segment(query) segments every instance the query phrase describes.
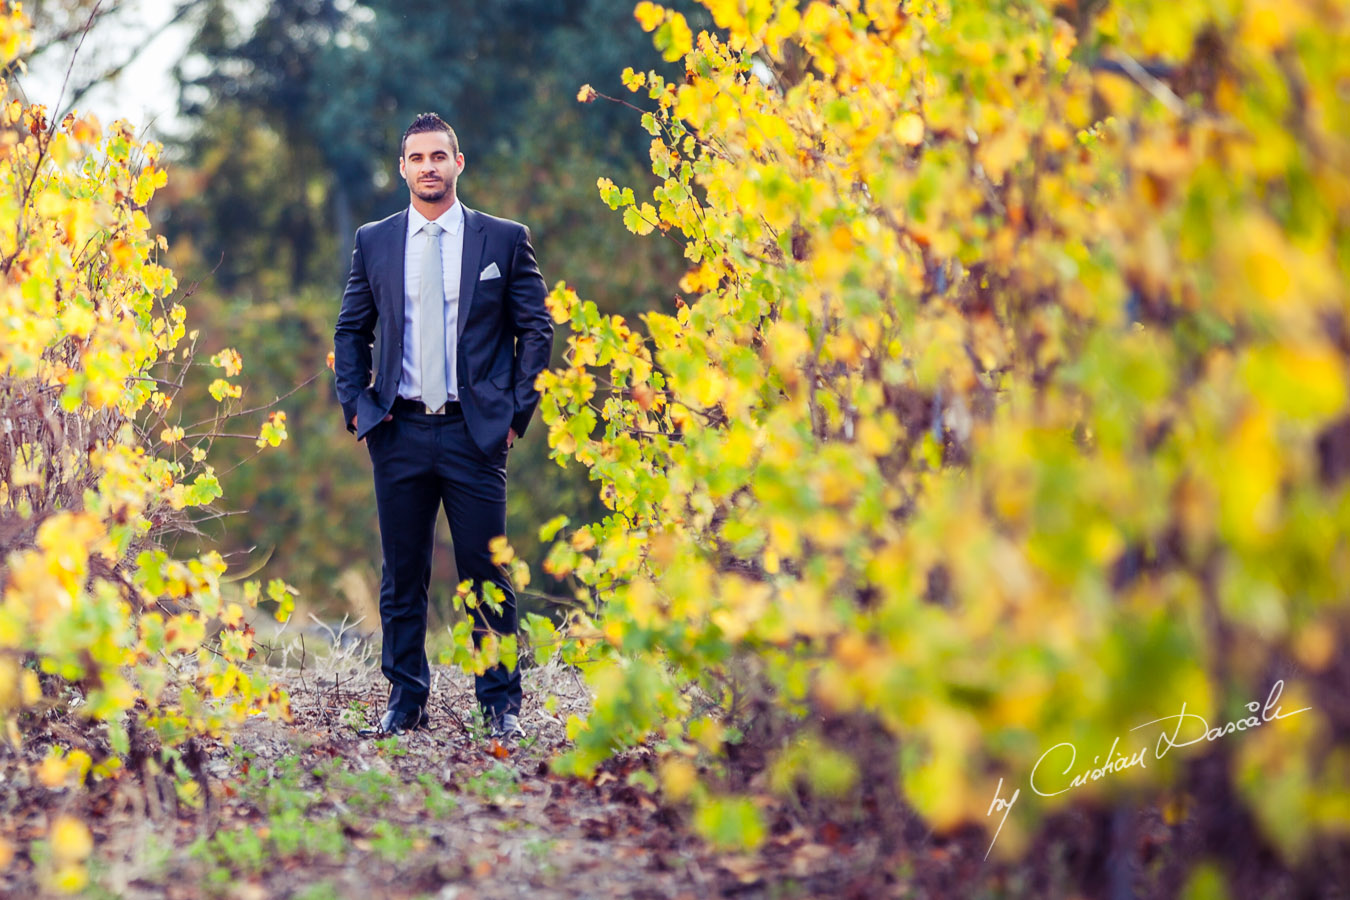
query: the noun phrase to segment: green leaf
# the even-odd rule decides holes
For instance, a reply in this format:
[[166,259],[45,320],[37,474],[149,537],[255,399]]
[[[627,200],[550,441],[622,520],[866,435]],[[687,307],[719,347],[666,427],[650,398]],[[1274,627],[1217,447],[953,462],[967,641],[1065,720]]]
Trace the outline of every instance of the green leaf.
[[694,819],[695,830],[717,849],[724,851],[751,851],[762,845],[767,832],[762,816],[750,799],[737,797],[733,798],[713,797],[702,803],[696,811]]
[[552,541],[561,529],[567,526],[570,521],[570,517],[560,514],[551,519],[539,528],[538,535],[540,542],[545,543]]

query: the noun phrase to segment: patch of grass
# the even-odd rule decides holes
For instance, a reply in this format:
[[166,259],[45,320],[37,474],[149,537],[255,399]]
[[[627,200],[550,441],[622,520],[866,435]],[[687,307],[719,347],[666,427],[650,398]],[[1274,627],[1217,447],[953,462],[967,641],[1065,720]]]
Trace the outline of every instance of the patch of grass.
[[520,791],[516,770],[499,762],[465,782],[465,791],[487,802],[494,803]]
[[374,836],[371,842],[371,848],[386,861],[400,862],[407,858],[412,851],[414,842],[417,836],[413,831],[403,829],[384,820],[379,820],[373,826]]
[[354,810],[361,813],[370,813],[380,810],[393,799],[396,780],[393,775],[375,770],[363,772],[340,772],[331,780],[346,796],[346,803]]
[[200,859],[213,867],[207,881],[215,882],[217,873],[223,869],[232,876],[237,872],[253,875],[261,873],[269,861],[271,854],[268,840],[251,828],[219,831],[212,837],[195,841],[188,849],[187,854],[190,858]]
[[457,801],[444,787],[435,776],[430,773],[422,773],[417,776],[417,781],[422,787],[425,793],[425,808],[435,818],[446,818],[454,812],[458,805]]
[[279,856],[303,855],[311,858],[324,857],[341,860],[346,853],[347,843],[342,827],[342,821],[334,815],[322,818],[303,818],[293,813],[275,817],[271,821],[271,840]]
[[310,774],[321,782],[328,781],[339,773],[345,770],[348,761],[340,757],[334,757],[317,763],[310,770]]
[[250,765],[241,780],[240,791],[245,800],[270,817],[293,811],[302,814],[321,801],[321,797],[304,783],[307,773],[301,770],[300,756],[283,756],[270,766],[253,764],[254,754],[246,752],[241,756]]
[[557,867],[552,863],[551,859],[557,848],[557,839],[532,838],[524,843],[523,848],[526,854],[535,864],[538,868],[538,872],[543,876],[548,877],[556,873]]
[[[388,821],[384,815],[393,807],[412,810],[424,807],[428,816],[444,820],[456,812],[460,801],[435,773],[420,773],[410,782],[383,768],[357,770],[352,759],[337,757],[306,761],[296,754],[261,761],[254,752],[239,753],[236,799],[262,816],[261,822],[218,830],[214,835],[194,841],[185,852],[204,895],[223,896],[242,880],[259,876],[282,860],[323,861],[349,864],[360,852],[350,839],[352,827],[370,836],[356,845],[386,863],[405,863],[425,838],[424,832]],[[516,771],[499,762],[466,782],[465,789],[488,802],[497,802],[520,790]],[[298,896],[314,900],[340,896],[337,886],[326,881],[310,885]],[[380,756],[397,757],[409,752],[395,737],[374,742]],[[149,850],[161,874],[172,850],[151,840]]]
[[397,757],[406,756],[409,750],[405,747],[401,746],[398,736],[394,735],[384,739],[375,740],[374,745],[379,753]]
[[336,886],[326,880],[305,887],[293,895],[293,900],[340,900],[340,895]]
[[558,840],[554,839],[535,838],[526,842],[523,846],[524,852],[533,859],[537,861],[543,860],[552,854],[556,848]]
[[223,866],[218,866],[211,869],[206,876],[205,884],[209,893],[213,896],[221,896],[235,881],[236,876],[230,868]]

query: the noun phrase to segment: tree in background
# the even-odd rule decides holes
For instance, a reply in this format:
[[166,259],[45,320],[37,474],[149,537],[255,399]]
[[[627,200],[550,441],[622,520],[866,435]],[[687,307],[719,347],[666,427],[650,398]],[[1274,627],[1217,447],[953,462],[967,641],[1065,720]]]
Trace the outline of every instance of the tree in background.
[[[10,74],[11,94],[26,101],[40,100],[52,106],[51,114],[58,119],[74,109],[85,108],[85,99],[99,88],[118,83],[165,33],[205,6],[206,0],[174,0],[169,4],[136,0],[29,0],[21,5],[25,15],[29,17],[32,39],[15,60],[24,70]],[[61,92],[30,99],[27,89],[35,79],[34,72],[42,74],[53,90],[60,84]],[[148,123],[141,130],[152,134],[153,123]],[[129,119],[137,111],[121,108]]]
[[[551,298],[555,319],[574,330],[540,405],[554,457],[588,466],[611,513],[554,544],[546,568],[573,577],[594,603],[571,632],[593,651],[594,715],[569,727],[577,746],[563,766],[579,772],[654,732],[666,741],[665,789],[692,802],[696,826],[717,843],[754,847],[811,801],[840,816],[861,808],[881,842],[877,869],[893,874],[916,835],[984,822],[999,854],[1022,855],[1040,879],[1064,878],[1054,859],[1073,861],[1057,892],[1113,890],[1118,896],[1216,881],[1216,862],[1243,894],[1273,897],[1346,882],[1350,709],[1345,703],[1350,506],[1347,387],[1350,352],[1350,108],[1345,103],[1350,15],[1323,2],[1070,5],[706,0],[722,35],[697,34],[683,15],[645,1],[635,13],[685,78],[628,72],[626,87],[648,100],[654,192],[599,181],[600,196],[637,235],[678,236],[690,265],[680,289],[697,298],[674,314],[646,313],[642,330],[561,288]],[[1145,867],[1136,860],[1148,822],[1183,847]]]

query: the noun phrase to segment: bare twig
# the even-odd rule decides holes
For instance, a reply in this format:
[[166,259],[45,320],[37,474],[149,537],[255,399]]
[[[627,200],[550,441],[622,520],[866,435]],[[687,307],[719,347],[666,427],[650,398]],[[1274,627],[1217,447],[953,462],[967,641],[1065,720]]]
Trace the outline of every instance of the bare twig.
[[[103,5],[102,0],[98,1],[92,9],[89,17],[79,32],[79,39],[72,53],[62,82],[57,101],[53,106],[47,132],[49,141],[54,133],[58,123],[62,118],[60,114],[65,95],[75,63],[85,40],[91,31]],[[35,164],[34,178],[38,168]]]
[[1130,55],[1121,51],[1119,63],[1126,74],[1143,87],[1174,114],[1183,119],[1191,119],[1191,111],[1176,93],[1171,88],[1156,77]]
[[[185,427],[192,430],[215,422],[247,415],[273,408],[279,403],[287,399],[303,388],[315,381],[323,373],[319,370],[304,381],[298,384],[286,393],[276,397],[273,401],[251,408],[228,413],[224,415],[201,420]],[[220,436],[241,436],[239,435],[216,435]],[[256,437],[256,435],[250,435],[247,437]]]

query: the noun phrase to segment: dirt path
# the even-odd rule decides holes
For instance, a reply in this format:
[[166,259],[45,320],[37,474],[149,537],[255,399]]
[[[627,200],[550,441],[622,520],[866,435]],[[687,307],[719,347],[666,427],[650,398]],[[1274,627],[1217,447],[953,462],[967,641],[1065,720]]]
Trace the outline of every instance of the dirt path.
[[[567,669],[546,667],[525,672],[527,740],[505,747],[487,739],[476,722],[470,677],[436,666],[431,730],[383,740],[358,736],[355,725],[372,722],[383,709],[385,689],[376,669],[360,666],[326,670],[268,670],[292,695],[293,723],[251,718],[230,739],[200,741],[210,803],[179,796],[168,776],[141,778],[128,771],[82,790],[34,784],[11,750],[1,750],[0,836],[18,851],[8,868],[0,867],[0,897],[39,897],[51,865],[41,844],[53,816],[66,811],[87,821],[96,838],[86,896],[141,898],[459,898],[646,898],[876,896],[862,881],[851,884],[848,872],[865,870],[871,850],[828,829],[813,840],[801,829],[783,825],[755,857],[714,854],[686,828],[685,815],[649,791],[650,754],[631,752],[587,780],[552,775],[548,762],[566,747],[565,719],[588,705],[584,685]],[[54,718],[47,733],[31,729],[24,757],[41,757],[67,727]]]

